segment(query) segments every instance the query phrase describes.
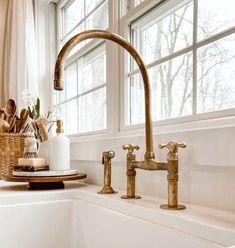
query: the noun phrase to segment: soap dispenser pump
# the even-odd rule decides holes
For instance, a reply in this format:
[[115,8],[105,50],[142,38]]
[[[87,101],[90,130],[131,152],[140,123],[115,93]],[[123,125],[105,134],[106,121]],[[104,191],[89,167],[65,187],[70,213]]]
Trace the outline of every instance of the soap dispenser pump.
[[54,136],[51,140],[51,154],[50,169],[53,170],[69,170],[70,168],[70,144],[69,140],[64,134],[63,125],[63,121],[61,120],[57,120],[56,123],[57,128],[56,129],[56,136]]

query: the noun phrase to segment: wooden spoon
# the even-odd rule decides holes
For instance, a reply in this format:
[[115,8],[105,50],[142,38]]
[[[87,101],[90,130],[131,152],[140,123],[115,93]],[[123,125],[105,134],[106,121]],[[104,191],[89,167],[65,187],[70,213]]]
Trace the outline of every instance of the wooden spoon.
[[29,121],[29,113],[27,109],[22,109],[20,113],[20,119],[17,121],[16,125],[15,132],[19,132],[22,133],[27,125]]
[[0,133],[8,132],[10,128],[10,126],[8,122],[3,119],[4,117],[4,113],[1,113],[0,116]]
[[14,100],[13,99],[9,99],[6,104],[4,111],[6,116],[5,115],[5,119],[10,125],[10,121],[11,122],[13,118],[11,118],[15,115],[17,107]]
[[6,104],[5,109],[5,117],[4,119],[8,122],[10,126],[9,131],[10,132],[14,131],[16,122],[17,119],[15,115],[16,113],[17,107],[14,100],[13,99],[9,99]]
[[15,117],[14,115],[11,122],[10,120],[10,127],[9,132],[15,132],[16,126],[17,121],[18,123],[19,118],[16,114]]

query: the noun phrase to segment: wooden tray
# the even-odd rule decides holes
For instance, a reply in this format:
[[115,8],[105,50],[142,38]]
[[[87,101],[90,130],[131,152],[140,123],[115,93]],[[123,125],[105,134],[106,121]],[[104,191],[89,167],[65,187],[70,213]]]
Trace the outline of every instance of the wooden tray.
[[63,181],[79,180],[83,179],[87,177],[87,174],[83,173],[78,173],[78,174],[66,176],[62,176],[42,177],[22,177],[18,176],[2,177],[2,180],[12,182],[28,182],[28,189],[33,190],[37,190],[56,189],[60,189],[64,188],[64,184]]

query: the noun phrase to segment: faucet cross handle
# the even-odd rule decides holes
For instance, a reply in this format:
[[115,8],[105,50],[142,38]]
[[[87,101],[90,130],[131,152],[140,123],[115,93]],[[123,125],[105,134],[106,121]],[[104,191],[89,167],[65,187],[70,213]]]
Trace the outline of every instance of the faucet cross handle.
[[172,141],[167,144],[160,144],[159,147],[160,149],[167,148],[168,148],[169,152],[168,155],[168,159],[169,159],[173,160],[178,159],[178,148],[186,148],[186,144],[184,143],[179,143]]
[[129,145],[124,145],[122,146],[123,150],[128,150],[128,153],[134,153],[134,150],[139,150],[140,148],[140,146],[132,144],[127,144]]

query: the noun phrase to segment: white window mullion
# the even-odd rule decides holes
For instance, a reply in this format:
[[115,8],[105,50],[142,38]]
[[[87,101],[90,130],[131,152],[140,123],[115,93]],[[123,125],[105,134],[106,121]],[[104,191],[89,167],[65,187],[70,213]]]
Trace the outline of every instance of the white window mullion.
[[[84,0],[84,14],[85,18],[87,14],[86,11],[86,0]],[[86,31],[86,19],[82,20],[84,21],[84,28]]]
[[[106,78],[107,84],[106,88],[107,120],[107,132],[109,136],[115,136],[119,128],[120,110],[119,106],[120,102],[119,96],[120,92],[120,77],[119,73],[120,65],[119,55],[120,47],[113,42],[106,42]],[[115,33],[119,33],[119,1],[113,0],[108,1],[109,22],[109,26],[108,30]]]
[[194,116],[197,112],[197,47],[196,49],[197,39],[198,19],[198,0],[194,0],[194,15],[193,22],[194,20],[193,27],[193,93],[193,100],[192,104],[193,112],[192,112]]
[[[78,69],[79,63],[80,62],[76,61],[76,65],[77,75],[77,96],[79,95],[79,87],[78,80],[79,82]],[[79,113],[77,115],[77,130],[80,130],[79,121]],[[79,97],[77,97],[77,108],[78,112],[79,112]]]

